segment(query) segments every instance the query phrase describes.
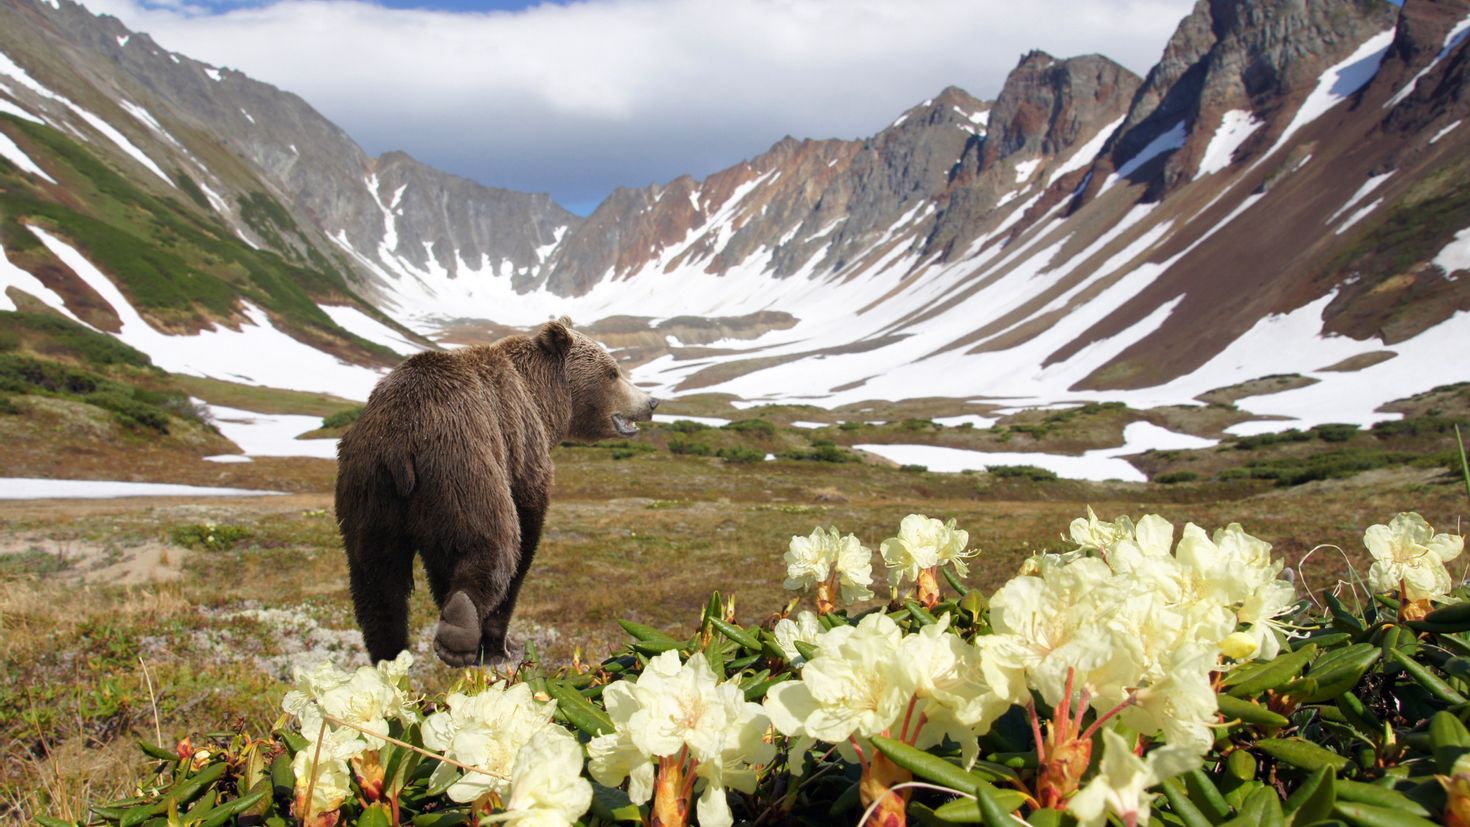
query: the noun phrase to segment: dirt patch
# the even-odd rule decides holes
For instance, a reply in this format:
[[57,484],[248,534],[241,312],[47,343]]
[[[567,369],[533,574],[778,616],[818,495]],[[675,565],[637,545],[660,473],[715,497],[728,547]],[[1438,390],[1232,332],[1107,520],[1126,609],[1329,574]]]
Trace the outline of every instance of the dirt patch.
[[182,577],[184,561],[191,551],[155,540],[132,544],[112,541],[99,541],[36,533],[0,535],[0,572],[43,577],[76,584],[129,585],[174,581]]

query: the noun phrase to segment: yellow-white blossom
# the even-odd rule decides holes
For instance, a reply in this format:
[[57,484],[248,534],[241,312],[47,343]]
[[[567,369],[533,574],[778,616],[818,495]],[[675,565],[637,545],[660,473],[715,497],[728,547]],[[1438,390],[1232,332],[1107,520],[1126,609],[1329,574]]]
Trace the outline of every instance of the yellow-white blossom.
[[1138,757],[1127,739],[1109,728],[1102,731],[1104,748],[1097,775],[1068,802],[1067,811],[1075,817],[1081,827],[1094,827],[1105,823],[1110,812],[1125,825],[1144,825],[1149,823],[1152,796],[1146,791],[1164,780],[1199,765],[1198,758],[1178,748],[1167,746],[1153,750],[1144,758]]
[[455,801],[465,803],[474,801],[488,793],[494,793],[504,800],[510,790],[520,751],[538,732],[555,727],[551,722],[556,703],[536,701],[528,684],[508,686],[503,682],[497,682],[475,695],[452,693],[446,700],[446,710],[434,713],[423,722],[422,735],[424,745],[458,762],[490,773],[462,771],[442,762],[431,777],[431,787],[448,784],[447,795]]
[[806,662],[794,643],[799,641],[813,646],[826,629],[820,622],[815,614],[809,611],[801,611],[794,620],[790,618],[782,618],[775,623],[772,632],[778,645],[789,661],[794,665],[800,666]]
[[[306,815],[305,801],[307,790],[311,791],[310,813],[323,814],[340,809],[351,793],[352,773],[348,762],[366,751],[368,746],[357,731],[344,727],[322,729],[320,713],[314,706],[304,709],[302,734],[308,742],[295,754],[292,765],[295,779],[296,811],[300,818]],[[323,736],[318,743],[318,734]]]
[[967,550],[969,536],[967,531],[956,528],[954,518],[947,522],[917,514],[911,514],[902,519],[898,536],[883,541],[880,550],[888,570],[889,585],[896,586],[905,580],[917,581],[922,571],[944,565],[952,565],[959,576],[966,576],[969,572],[964,560],[977,554],[979,550]]
[[793,536],[784,558],[787,565],[787,576],[783,584],[786,589],[805,592],[833,580],[839,589],[842,601],[850,604],[873,597],[870,587],[872,580],[872,552],[861,543],[855,535],[840,535],[835,527],[824,529],[818,526],[808,537]]
[[1070,526],[1069,532],[1072,540],[1083,552],[1096,551],[1106,558],[1119,542],[1134,537],[1134,525],[1128,517],[1122,516],[1111,522],[1104,522],[1098,519],[1093,509],[1089,505],[1086,517],[1074,519]]
[[412,655],[404,650],[395,660],[379,662],[375,667],[361,667],[350,674],[325,661],[309,669],[295,668],[294,673],[296,688],[286,694],[282,703],[283,710],[303,720],[307,710],[313,706],[330,716],[356,725],[373,734],[364,734],[367,749],[379,749],[384,743],[379,736],[388,735],[390,720],[397,720],[407,726],[418,721],[418,715],[407,689],[407,671],[413,661]]
[[1444,596],[1454,585],[1445,563],[1459,556],[1464,546],[1464,537],[1444,533],[1436,534],[1419,513],[1408,512],[1396,515],[1388,525],[1372,525],[1365,533],[1363,542],[1375,559],[1369,571],[1369,584],[1375,591],[1384,592],[1402,589],[1404,599],[1411,601],[1428,600]]
[[775,747],[764,740],[770,722],[759,705],[746,701],[737,681],[719,681],[702,652],[681,664],[675,650],[653,657],[635,681],[618,681],[604,689],[603,700],[616,731],[596,737],[588,744],[589,770],[596,781],[612,787],[629,778],[629,799],[639,804],[652,797],[656,763],[685,754],[692,760],[703,791],[698,803],[699,821],[706,827],[729,827],[732,817],[725,798],[726,787],[752,791],[755,778],[751,766],[766,764],[774,757]]
[[591,785],[582,775],[584,764],[583,750],[575,736],[560,727],[548,726],[537,731],[517,752],[509,795],[505,803],[506,811],[483,819],[482,823],[506,822],[523,827],[570,827],[588,811],[593,793]]

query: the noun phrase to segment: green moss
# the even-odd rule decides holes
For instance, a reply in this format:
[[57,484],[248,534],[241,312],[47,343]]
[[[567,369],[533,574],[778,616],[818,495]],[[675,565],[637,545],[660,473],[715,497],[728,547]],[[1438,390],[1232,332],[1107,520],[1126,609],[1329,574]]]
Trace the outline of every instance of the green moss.
[[338,428],[343,428],[357,421],[363,411],[363,406],[358,406],[334,413],[322,419],[322,427],[327,429]]
[[995,465],[988,468],[988,473],[993,476],[1003,478],[1023,478],[1035,481],[1045,481],[1058,479],[1058,475],[1054,472],[1044,468],[1030,465]]
[[0,310],[0,325],[6,329],[0,336],[0,352],[16,350],[23,341],[40,353],[73,358],[92,366],[126,365],[138,368],[152,368],[151,359],[145,354],[111,336],[92,330],[65,318],[44,314]]

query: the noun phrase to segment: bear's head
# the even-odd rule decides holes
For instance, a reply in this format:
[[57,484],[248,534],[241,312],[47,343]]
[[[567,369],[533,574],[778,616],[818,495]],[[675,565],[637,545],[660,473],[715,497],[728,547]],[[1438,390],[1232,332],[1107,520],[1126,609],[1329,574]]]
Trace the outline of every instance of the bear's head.
[[571,403],[571,418],[568,439],[587,441],[630,436],[638,432],[637,421],[650,421],[658,401],[632,384],[624,375],[611,355],[596,341],[574,330],[570,319],[565,316],[542,326],[535,336],[536,343],[550,355],[564,359]]

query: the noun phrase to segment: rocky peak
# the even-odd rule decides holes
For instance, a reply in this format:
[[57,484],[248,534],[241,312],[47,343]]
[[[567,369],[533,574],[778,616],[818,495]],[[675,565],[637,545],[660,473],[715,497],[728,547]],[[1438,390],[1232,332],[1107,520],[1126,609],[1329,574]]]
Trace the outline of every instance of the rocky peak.
[[1074,145],[1080,135],[1090,136],[1105,124],[1114,121],[1138,88],[1140,79],[1128,69],[1100,55],[1089,55],[1059,60],[1044,52],[1032,51],[1022,57],[1016,68],[1008,75],[991,114],[990,131],[985,142],[982,168],[993,166],[997,161],[1011,156],[1032,157],[1057,155]]
[[1186,138],[1159,164],[1144,165],[1133,174],[1151,182],[1149,199],[1157,199],[1193,178],[1210,140],[1226,113],[1235,110],[1273,120],[1276,131],[1287,124],[1277,113],[1290,114],[1314,87],[1324,71],[1393,23],[1395,8],[1383,0],[1200,0],[1171,37],[1162,58],[1146,77],[1121,128],[1104,148],[1106,172],[1121,167],[1173,131]]

